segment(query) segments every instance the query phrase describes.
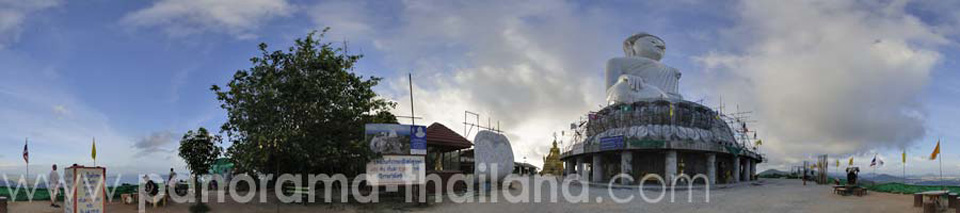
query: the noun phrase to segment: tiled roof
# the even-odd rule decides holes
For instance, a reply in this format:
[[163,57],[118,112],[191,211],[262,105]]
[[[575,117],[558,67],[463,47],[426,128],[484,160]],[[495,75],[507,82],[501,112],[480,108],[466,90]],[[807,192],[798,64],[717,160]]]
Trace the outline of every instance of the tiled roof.
[[428,145],[432,145],[450,147],[461,149],[469,148],[473,146],[471,142],[462,136],[443,125],[438,123],[433,123],[427,128],[426,133],[427,133],[426,138]]

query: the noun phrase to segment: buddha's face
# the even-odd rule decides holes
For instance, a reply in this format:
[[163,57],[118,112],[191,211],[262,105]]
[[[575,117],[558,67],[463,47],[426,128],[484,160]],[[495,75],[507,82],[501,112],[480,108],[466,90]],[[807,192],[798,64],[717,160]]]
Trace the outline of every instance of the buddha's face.
[[644,57],[659,61],[663,56],[665,52],[665,43],[660,39],[656,37],[650,36],[645,36],[638,39],[633,43],[633,53],[637,56]]

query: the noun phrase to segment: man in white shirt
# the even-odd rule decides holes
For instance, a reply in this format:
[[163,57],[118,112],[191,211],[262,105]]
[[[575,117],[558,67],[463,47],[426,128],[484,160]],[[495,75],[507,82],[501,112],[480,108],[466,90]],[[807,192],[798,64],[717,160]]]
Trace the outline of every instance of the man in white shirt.
[[58,208],[60,208],[60,206],[56,204],[58,192],[59,192],[60,182],[60,176],[58,172],[57,171],[57,167],[55,163],[53,166],[52,164],[52,171],[49,173],[48,178],[48,182],[47,184],[50,195],[51,203],[51,207]]
[[170,168],[170,172],[167,181],[167,191],[173,193],[177,192],[176,191],[176,179],[177,173],[173,171],[175,170],[172,168]]

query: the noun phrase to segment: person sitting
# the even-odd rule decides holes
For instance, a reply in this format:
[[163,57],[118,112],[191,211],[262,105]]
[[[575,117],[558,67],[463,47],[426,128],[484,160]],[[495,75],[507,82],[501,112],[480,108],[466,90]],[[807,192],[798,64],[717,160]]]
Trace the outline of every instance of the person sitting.
[[146,192],[150,197],[155,196],[160,193],[159,192],[159,188],[157,183],[152,180],[150,180],[148,176],[144,174],[143,179],[146,183],[144,185],[144,192]]

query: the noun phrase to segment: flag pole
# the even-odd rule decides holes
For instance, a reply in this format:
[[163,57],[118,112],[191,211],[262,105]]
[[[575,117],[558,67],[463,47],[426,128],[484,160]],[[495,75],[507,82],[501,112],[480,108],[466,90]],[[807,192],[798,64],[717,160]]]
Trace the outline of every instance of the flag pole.
[[25,150],[28,155],[27,156],[25,159],[26,167],[26,179],[28,183],[27,183],[29,186],[29,179],[30,175],[29,168],[29,156],[28,151],[26,148],[28,145],[28,138],[29,137],[25,138]]
[[[940,152],[938,152],[939,163],[940,177],[941,184],[943,183],[942,168],[942,151]],[[938,137],[938,142],[937,146],[940,146],[942,138]],[[941,185],[942,188],[945,186]],[[941,146],[940,148],[942,148]]]

